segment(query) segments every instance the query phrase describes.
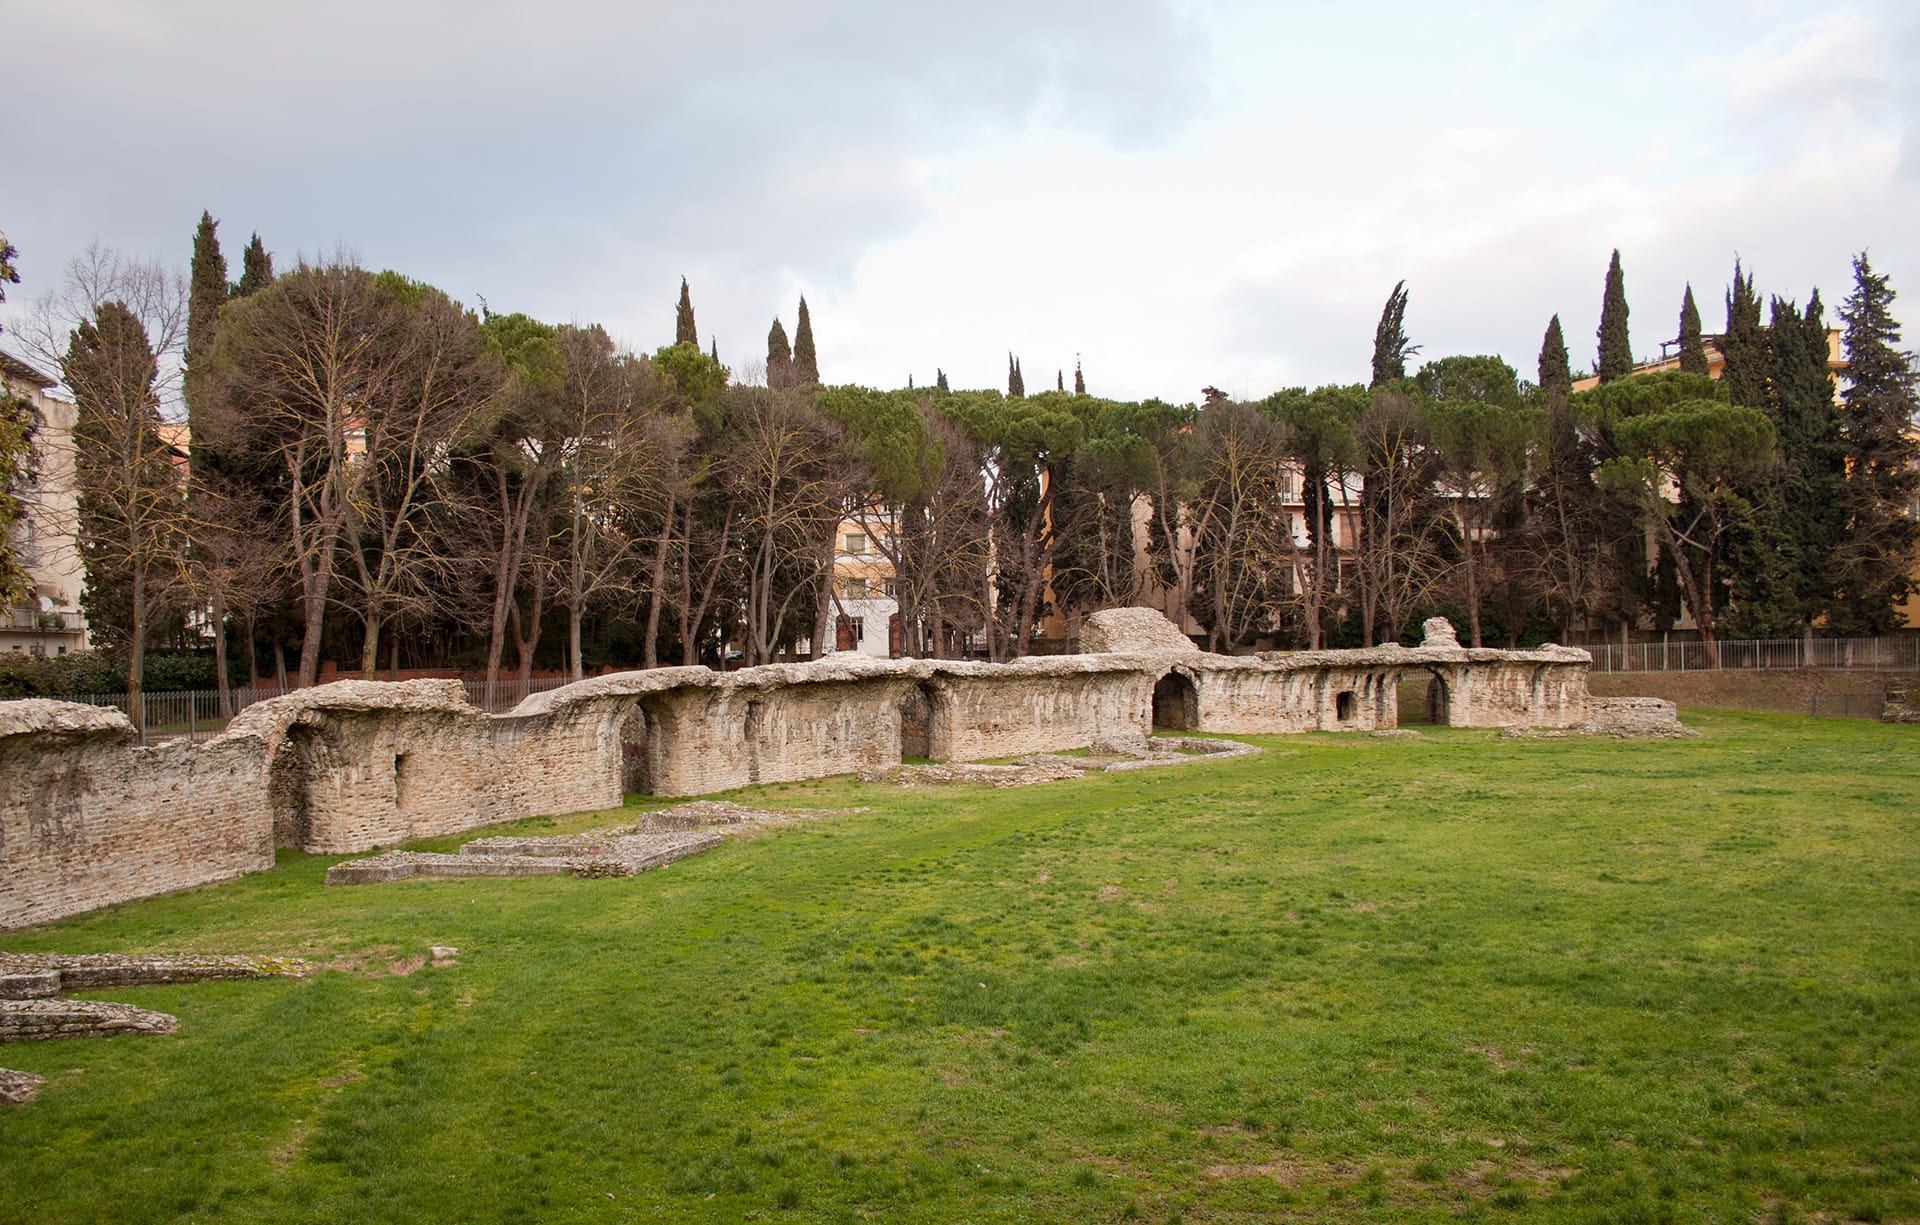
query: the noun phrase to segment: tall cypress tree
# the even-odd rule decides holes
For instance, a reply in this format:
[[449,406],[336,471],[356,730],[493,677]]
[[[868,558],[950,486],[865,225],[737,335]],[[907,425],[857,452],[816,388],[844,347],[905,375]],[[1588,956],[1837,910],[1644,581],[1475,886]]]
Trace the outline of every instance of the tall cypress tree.
[[1559,317],[1555,313],[1546,329],[1538,359],[1538,384],[1543,390],[1567,393],[1571,387],[1570,359]]
[[717,345],[717,335],[713,335],[710,339],[711,346],[709,355],[712,361],[716,366],[720,365],[720,360]]
[[801,386],[817,385],[821,383],[809,310],[804,295],[799,300],[797,323],[795,331],[792,358],[792,370],[795,383]]
[[1063,370],[1057,368],[1056,379],[1056,391],[1063,393],[1065,389],[1064,382],[1064,375]]
[[243,273],[233,292],[235,298],[247,297],[259,291],[272,282],[274,276],[271,256],[266,250],[260,236],[255,232],[243,252]]
[[1370,387],[1374,387],[1406,377],[1406,360],[1419,351],[1419,346],[1411,345],[1403,327],[1408,295],[1404,280],[1396,283],[1384,307],[1376,327]]
[[1080,358],[1076,355],[1076,366],[1075,395],[1082,396],[1087,394],[1086,384]]
[[783,324],[776,316],[770,329],[767,340],[767,380],[769,387],[782,388],[792,384],[792,353]]
[[1708,375],[1710,370],[1702,334],[1700,317],[1689,282],[1685,288],[1680,314],[1678,335],[1679,347],[1679,368],[1682,373]]
[[950,391],[949,383],[943,369],[937,368],[936,390],[942,393],[946,393]]
[[231,297],[226,265],[217,236],[217,221],[205,210],[195,232],[191,261],[185,360],[186,374],[183,390],[188,409],[189,435],[196,444],[189,449],[189,467],[196,476],[205,472],[211,442],[204,371],[213,347],[219,310]]
[[676,327],[675,344],[690,344],[697,348],[697,331],[693,306],[691,302],[689,286],[683,275],[676,315]]
[[1830,623],[1837,632],[1860,635],[1888,633],[1900,624],[1895,605],[1917,589],[1912,573],[1920,522],[1908,514],[1920,489],[1920,443],[1913,434],[1920,403],[1916,391],[1913,355],[1900,350],[1901,329],[1890,312],[1895,295],[1885,275],[1874,273],[1864,251],[1853,260],[1855,287],[1840,310],[1847,367],[1842,402],[1843,447],[1848,469],[1845,490],[1848,531],[1834,560],[1838,588]]
[[1024,380],[1019,361],[1010,355],[1010,367],[1008,393],[1010,397],[1024,397]]
[[1612,253],[1606,279],[1603,307],[1597,335],[1599,344],[1596,371],[1602,384],[1632,373],[1633,361],[1628,324],[1629,309],[1624,287],[1624,279],[1618,248]]
[[1775,483],[1776,503],[1788,545],[1794,618],[1802,628],[1828,611],[1836,584],[1834,554],[1846,532],[1845,499],[1846,464],[1833,382],[1828,366],[1827,330],[1818,290],[1814,290],[1803,313],[1792,303],[1773,298],[1768,332],[1770,415],[1774,420],[1781,463]]
[[220,248],[217,232],[218,222],[204,210],[195,232],[190,268],[189,302],[185,360],[190,371],[197,362],[203,366],[212,348],[218,311],[230,297],[226,262]]
[[1741,263],[1736,259],[1734,279],[1726,297],[1727,321],[1720,347],[1725,361],[1722,377],[1732,404],[1742,407],[1765,409],[1768,405],[1766,339],[1761,323],[1761,306],[1751,274],[1744,273]]

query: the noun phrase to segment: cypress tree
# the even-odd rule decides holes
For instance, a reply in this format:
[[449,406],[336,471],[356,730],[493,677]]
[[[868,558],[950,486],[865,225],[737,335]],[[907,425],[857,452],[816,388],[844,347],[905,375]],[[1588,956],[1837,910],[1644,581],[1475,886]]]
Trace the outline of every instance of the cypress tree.
[[1794,620],[1802,628],[1827,611],[1835,586],[1834,554],[1845,534],[1845,462],[1839,416],[1828,366],[1827,330],[1817,289],[1803,312],[1775,297],[1768,331],[1770,414],[1774,420],[1781,462],[1775,485],[1775,504],[1788,544]]
[[799,300],[797,323],[794,338],[792,360],[792,371],[795,384],[803,386],[817,385],[821,383],[809,310],[804,295]]
[[1726,297],[1727,321],[1720,347],[1725,361],[1721,380],[1727,387],[1730,401],[1733,405],[1765,410],[1768,406],[1766,338],[1761,323],[1761,307],[1751,274],[1744,274],[1740,261],[1736,260],[1734,279]]
[[675,344],[690,344],[697,348],[697,332],[694,312],[690,297],[690,290],[686,279],[683,275],[676,315],[676,327]]
[[1010,398],[1024,397],[1024,378],[1018,360],[1009,354],[1009,370],[1008,393]]
[[710,358],[717,367],[720,363],[717,345],[717,335],[711,338],[711,345]]
[[1895,605],[1916,589],[1912,569],[1916,543],[1920,541],[1920,521],[1909,515],[1915,496],[1920,493],[1920,443],[1912,433],[1920,402],[1916,397],[1913,355],[1899,350],[1900,328],[1890,312],[1895,295],[1886,276],[1874,273],[1864,251],[1853,260],[1855,287],[1840,310],[1847,367],[1842,402],[1843,451],[1847,467],[1844,498],[1849,528],[1834,562],[1838,589],[1829,623],[1836,631],[1849,634],[1885,634],[1900,624]]
[[1396,283],[1384,307],[1376,327],[1370,387],[1376,387],[1406,377],[1406,360],[1419,352],[1419,346],[1411,345],[1403,326],[1408,294],[1403,280]]
[[1569,357],[1560,320],[1556,313],[1551,319],[1544,336],[1538,359],[1538,384],[1544,390],[1565,393],[1570,391],[1572,382]]
[[943,369],[937,368],[936,390],[942,393],[946,393],[950,391],[948,381]]
[[1087,394],[1086,385],[1080,359],[1076,356],[1076,371],[1075,396],[1083,396]]
[[1064,379],[1063,370],[1057,369],[1056,378],[1056,391],[1064,393]]
[[259,291],[272,282],[274,275],[271,256],[266,250],[260,236],[255,232],[243,252],[243,270],[241,278],[233,290],[233,298],[243,298]]
[[190,268],[189,303],[185,361],[191,370],[197,361],[203,365],[207,354],[211,352],[218,312],[230,296],[227,267],[217,236],[217,222],[204,210],[195,232]]
[[1679,321],[1679,368],[1682,373],[1709,375],[1709,366],[1702,335],[1700,318],[1689,282],[1685,287]]
[[1628,325],[1629,310],[1624,287],[1624,279],[1618,248],[1612,254],[1607,274],[1600,325],[1597,332],[1599,345],[1596,369],[1600,382],[1605,383],[1632,373],[1633,364]]
[[189,450],[189,468],[196,476],[205,473],[213,440],[210,436],[203,375],[208,356],[213,349],[219,310],[230,297],[227,267],[217,236],[217,221],[205,210],[195,232],[190,268],[188,315],[185,359],[186,375],[183,390],[188,410],[189,434],[195,444]]
[[767,340],[767,380],[769,387],[782,388],[792,384],[792,353],[783,324],[776,316],[770,329]]

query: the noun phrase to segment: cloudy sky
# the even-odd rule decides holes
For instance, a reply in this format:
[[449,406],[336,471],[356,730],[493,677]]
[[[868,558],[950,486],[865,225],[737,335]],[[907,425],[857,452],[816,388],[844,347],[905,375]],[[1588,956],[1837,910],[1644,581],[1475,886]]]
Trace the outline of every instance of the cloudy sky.
[[643,351],[670,340],[680,276],[691,283],[701,333],[739,370],[763,362],[768,325],[807,295],[826,380],[893,386],[945,369],[956,386],[1002,386],[1009,349],[1035,389],[1081,358],[1094,393],[1191,401],[1207,383],[1250,397],[1290,384],[1365,381],[1375,318],[1395,280],[1409,282],[1408,330],[1427,356],[1497,351],[1530,377],[1547,317],[1560,312],[1577,365],[1591,362],[1608,252],[1622,250],[1638,356],[1673,337],[1683,284],[1691,280],[1711,331],[1737,253],[1771,294],[1844,298],[1854,252],[1869,250],[1920,330],[1919,18],[1891,3],[1399,4],[1112,0],[1082,3],[666,3],[176,0],[0,0],[6,172],[0,179],[0,228],[21,252],[7,310],[46,290],[89,241],[185,265],[200,210],[213,211],[233,270],[247,235],[258,230],[280,264],[342,252],[441,286],[460,300],[556,321],[595,321]]

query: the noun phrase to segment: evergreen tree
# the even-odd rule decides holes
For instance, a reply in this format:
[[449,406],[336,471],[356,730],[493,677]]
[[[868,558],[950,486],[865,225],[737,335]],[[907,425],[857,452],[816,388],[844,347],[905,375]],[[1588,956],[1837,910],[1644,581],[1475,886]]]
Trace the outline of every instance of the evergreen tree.
[[1689,282],[1685,288],[1679,321],[1679,368],[1682,373],[1706,375],[1710,372],[1702,335],[1700,318]]
[[204,210],[194,236],[190,272],[189,302],[185,360],[189,370],[205,365],[206,357],[211,351],[219,308],[231,297],[226,266],[217,235],[217,221]]
[[1899,349],[1900,328],[1890,312],[1895,295],[1886,276],[1874,273],[1864,251],[1854,261],[1855,288],[1840,310],[1847,366],[1842,412],[1843,446],[1847,469],[1844,498],[1849,527],[1835,558],[1837,592],[1830,623],[1836,631],[1849,634],[1885,634],[1900,624],[1895,605],[1916,589],[1912,571],[1920,523],[1911,513],[1920,484],[1920,443],[1915,437],[1916,413],[1920,413],[1912,355]]
[[821,382],[809,310],[804,295],[799,299],[798,314],[793,346],[792,367],[794,382],[801,386],[817,385]]
[[[1830,373],[1823,309],[1816,289],[1804,311],[1776,296],[1772,300],[1769,326],[1758,332],[1763,358],[1759,379],[1753,378],[1745,335],[1734,347],[1743,354],[1738,365],[1729,360],[1729,378],[1739,378],[1739,394],[1763,394],[1762,407],[1774,426],[1777,462],[1771,470],[1739,490],[1746,504],[1735,506],[1727,537],[1729,589],[1726,629],[1737,637],[1776,638],[1800,634],[1828,610],[1835,586],[1835,551],[1846,531],[1844,503],[1845,462]],[[1754,293],[1750,279],[1741,288],[1743,296]]]
[[769,387],[782,388],[792,384],[792,353],[783,324],[776,316],[769,331],[767,341],[767,382]]
[[1386,303],[1376,327],[1370,387],[1376,387],[1406,377],[1406,360],[1419,352],[1419,346],[1410,344],[1403,325],[1408,296],[1403,280],[1397,282]]
[[270,284],[274,276],[271,256],[266,250],[260,236],[255,232],[243,253],[243,272],[240,280],[234,288],[232,296],[237,298],[250,296]]
[[1076,367],[1075,396],[1083,396],[1087,394],[1086,385],[1080,359],[1076,356]]
[[227,267],[217,236],[217,221],[205,210],[195,232],[191,259],[185,359],[186,373],[183,391],[188,410],[189,436],[203,443],[189,450],[190,470],[197,476],[206,473],[210,432],[206,368],[213,349],[219,310],[229,299],[231,290],[227,277]]
[[1009,351],[1007,393],[1009,398],[1024,397],[1024,385],[1017,361]]
[[676,328],[675,343],[691,345],[697,347],[697,331],[693,306],[691,302],[689,286],[683,275],[676,315]]
[[937,368],[936,390],[942,393],[949,393],[950,389],[948,381],[943,369]]
[[1624,288],[1624,279],[1618,248],[1612,254],[1607,274],[1601,319],[1597,334],[1599,345],[1596,371],[1602,384],[1632,373],[1633,363],[1628,324],[1629,309]]
[[1761,307],[1751,274],[1745,274],[1737,259],[1734,279],[1726,297],[1727,321],[1720,347],[1725,363],[1721,380],[1726,386],[1730,402],[1738,406],[1765,409],[1768,404],[1766,339],[1761,323]]
[[1570,391],[1572,381],[1568,353],[1560,320],[1556,313],[1551,319],[1544,336],[1538,359],[1538,384],[1544,391],[1565,393]]
[[710,358],[716,366],[720,365],[720,361],[717,346],[717,334],[711,338]]

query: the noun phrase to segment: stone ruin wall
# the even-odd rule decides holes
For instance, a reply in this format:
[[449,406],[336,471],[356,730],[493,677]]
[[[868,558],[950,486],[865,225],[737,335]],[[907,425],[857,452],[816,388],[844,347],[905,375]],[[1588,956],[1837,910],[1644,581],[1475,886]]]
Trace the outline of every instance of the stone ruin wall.
[[1206,655],[1126,609],[1089,627],[1110,654],[1028,659],[1003,664],[840,657],[726,673],[682,667],[604,676],[531,697],[508,716],[489,716],[468,704],[458,681],[339,682],[251,706],[209,743],[138,748],[120,713],[51,702],[0,702],[0,930],[270,868],[275,846],[321,853],[353,853],[522,817],[617,806],[627,788],[675,797],[854,772],[912,755],[961,762],[1144,738],[1156,725],[1217,734],[1392,728],[1401,678],[1438,677],[1447,685],[1446,722],[1461,726],[1566,728],[1587,718],[1587,653],[1555,647],[1529,652],[1465,651],[1446,636],[1425,646],[1247,658]]
[[260,789],[260,754],[237,742],[137,747],[131,725],[119,711],[35,700],[0,704],[0,928],[41,923],[115,902],[224,880],[273,867],[273,847],[266,798]]

